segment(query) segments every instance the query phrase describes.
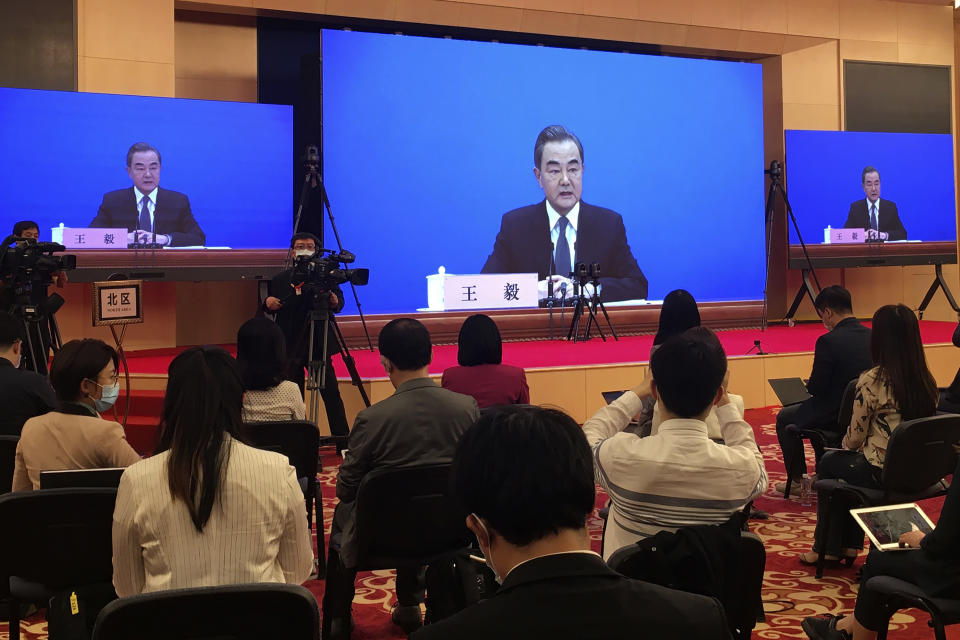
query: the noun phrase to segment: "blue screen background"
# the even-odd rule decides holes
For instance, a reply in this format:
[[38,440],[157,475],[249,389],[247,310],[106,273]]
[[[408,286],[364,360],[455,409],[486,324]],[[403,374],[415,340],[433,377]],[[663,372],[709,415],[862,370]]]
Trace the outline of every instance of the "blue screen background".
[[61,224],[85,228],[95,216],[104,192],[133,186],[126,172],[126,152],[134,142],[145,141],[159,149],[163,159],[159,186],[187,194],[196,220],[206,234],[206,245],[240,248],[288,247],[292,224],[292,106],[0,88],[0,234],[6,238],[16,220],[29,219],[39,222],[42,240],[50,240],[50,227]]
[[[548,124],[562,124],[579,136],[584,146],[583,201],[615,210],[624,217],[629,244],[649,282],[649,299],[661,299],[673,288],[687,288],[700,301],[761,299],[764,285],[764,176],[761,65],[753,64],[326,30],[322,33],[323,77],[323,141],[325,182],[345,247],[358,255],[356,265],[371,268],[370,284],[359,289],[365,312],[409,311],[427,305],[426,277],[442,265],[451,273],[478,273],[491,252],[503,213],[544,199],[533,175],[533,146],[538,132]],[[346,313],[356,310],[349,294]]]
[[[948,134],[925,134],[789,130],[785,132],[786,152],[786,186],[790,202],[805,242],[811,244],[823,243],[823,229],[828,226],[843,227],[852,202],[865,199],[861,178],[863,169],[869,165],[878,169],[881,179],[881,198],[895,203],[909,240],[934,241],[955,241],[956,235],[953,146],[952,136]],[[800,242],[791,224],[790,243]]]

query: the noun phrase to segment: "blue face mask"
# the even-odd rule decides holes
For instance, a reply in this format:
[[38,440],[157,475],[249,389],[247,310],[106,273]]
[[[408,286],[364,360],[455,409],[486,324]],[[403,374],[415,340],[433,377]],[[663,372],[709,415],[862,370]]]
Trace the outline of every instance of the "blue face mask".
[[103,412],[113,407],[119,395],[119,382],[117,382],[110,386],[100,385],[96,383],[101,389],[101,398],[91,398],[94,402],[97,412]]

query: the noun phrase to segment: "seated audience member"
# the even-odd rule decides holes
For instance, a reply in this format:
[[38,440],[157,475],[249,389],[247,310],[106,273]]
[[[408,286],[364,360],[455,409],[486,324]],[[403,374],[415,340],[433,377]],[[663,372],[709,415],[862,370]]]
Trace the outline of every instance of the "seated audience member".
[[170,589],[261,582],[302,584],[313,568],[313,554],[304,509],[304,498],[294,469],[283,455],[250,447],[240,441],[243,386],[236,363],[224,349],[194,346],[176,357],[169,366],[168,383],[162,410],[160,453],[128,468],[123,474],[118,491],[113,523],[113,584],[119,596]]
[[24,423],[30,418],[44,414],[54,409],[56,405],[55,394],[46,377],[30,371],[20,370],[21,356],[23,345],[23,326],[21,321],[5,313],[0,313],[0,408],[0,435],[10,435],[19,436]]
[[[802,441],[787,434],[786,427],[791,424],[804,428],[818,429],[823,435],[827,446],[838,446],[843,433],[836,424],[843,395],[848,383],[872,366],[870,351],[870,330],[862,325],[853,314],[850,293],[842,287],[834,285],[822,289],[815,301],[815,307],[828,331],[816,340],[812,370],[806,386],[812,397],[801,403],[785,407],[777,415],[776,430],[786,466],[793,465],[793,477],[800,479],[807,471]],[[786,481],[775,484],[775,491],[785,493]],[[791,492],[800,492],[799,480],[795,480]]]
[[[382,363],[396,391],[392,396],[361,411],[357,416],[348,441],[349,452],[339,470],[336,493],[340,501],[335,510],[331,533],[331,553],[323,602],[325,638],[348,638],[352,624],[350,619],[357,559],[354,539],[356,522],[355,501],[360,484],[366,474],[379,468],[450,463],[460,437],[476,420],[479,414],[474,398],[440,388],[427,374],[432,355],[430,335],[424,324],[410,318],[398,318],[388,323],[380,332],[378,345]],[[420,604],[423,599],[423,570],[401,566],[397,571],[396,586],[398,602],[393,609],[392,620],[409,632],[421,625]]]
[[[594,452],[597,481],[611,497],[611,507],[604,535],[604,554],[606,559],[618,549],[664,530],[673,532],[683,526],[724,523],[734,513],[767,489],[767,474],[750,425],[745,422],[722,385],[727,365],[724,350],[715,334],[707,328],[695,328],[665,341],[653,354],[650,365],[651,374],[636,387],[596,413],[582,427]],[[660,403],[664,420],[657,434],[642,439],[623,430],[648,396]],[[710,440],[704,420],[715,405],[725,446]]]
[[[827,451],[818,464],[816,477],[842,479],[854,485],[879,489],[888,439],[902,421],[931,416],[936,412],[938,390],[934,379],[927,367],[917,319],[913,311],[901,304],[882,306],[873,316],[870,346],[874,367],[859,376],[851,421],[842,441],[843,451]],[[821,527],[828,501],[822,497],[818,501],[818,518],[812,551],[799,555],[800,561],[805,564],[814,564],[822,548],[828,560],[838,560],[840,556],[855,557],[863,546],[864,532],[848,513],[849,505],[836,505],[831,515],[830,539],[823,540]]]
[[501,584],[494,596],[413,634],[411,640],[494,638],[503,640],[537,638],[566,639],[595,638],[613,639],[656,638],[728,638],[724,612],[716,600],[629,579],[611,570],[593,551],[585,522],[594,507],[595,495],[591,451],[581,430],[574,420],[560,411],[535,407],[507,407],[485,416],[463,436],[454,462],[452,485],[457,498],[468,513],[467,525],[475,534],[487,562]]
[[[960,413],[960,370],[959,368],[952,382],[948,388],[940,393],[938,408],[941,411],[952,413]],[[960,324],[957,325],[952,337],[952,342],[954,346],[960,348]]]
[[493,406],[529,403],[529,391],[524,370],[518,367],[502,364],[502,342],[499,330],[493,319],[483,314],[475,314],[465,320],[460,330],[458,338],[458,366],[446,369],[443,373],[441,383],[443,388],[474,397],[481,409]]
[[281,329],[271,320],[261,317],[248,320],[239,329],[237,337],[237,360],[244,388],[242,417],[245,422],[256,422],[286,420],[303,420],[305,416],[305,405],[297,384],[285,379],[287,364],[285,338]]
[[[920,531],[911,531],[900,536],[900,545],[916,550],[906,553],[884,552],[871,550],[864,565],[853,616],[842,616],[823,618],[809,617],[802,622],[803,629],[812,640],[875,640],[878,630],[886,628],[887,617],[883,597],[868,587],[867,581],[874,576],[891,576],[917,585],[930,597],[960,600],[960,547],[956,544],[960,536],[960,481],[951,483],[935,529],[927,535]],[[960,459],[952,477],[960,479]]]
[[[650,352],[651,356],[664,341],[673,336],[681,334],[689,329],[701,326],[701,320],[696,301],[690,293],[685,290],[679,289],[669,292],[664,299],[659,318],[659,326]],[[650,398],[644,404],[644,409],[638,419],[640,433],[656,434],[662,421],[658,405]],[[722,439],[720,422],[714,409],[705,420],[710,438],[716,440]],[[741,415],[745,411],[742,397],[735,394],[727,394],[731,402],[735,404]],[[724,387],[727,386],[725,378]]]
[[116,422],[102,419],[99,415],[112,407],[119,394],[117,367],[118,357],[115,350],[99,339],[73,340],[64,345],[52,360],[50,378],[59,404],[57,410],[26,420],[17,447],[12,490],[16,491],[38,489],[40,471],[51,470],[127,467],[141,458],[126,440],[123,427]]

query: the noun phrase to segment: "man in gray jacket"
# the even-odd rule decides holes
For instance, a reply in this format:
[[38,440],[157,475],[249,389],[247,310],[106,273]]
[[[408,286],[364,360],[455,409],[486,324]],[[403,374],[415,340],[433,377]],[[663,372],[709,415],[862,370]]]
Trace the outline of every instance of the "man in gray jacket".
[[[394,395],[358,413],[349,437],[349,450],[338,474],[337,495],[340,501],[335,511],[331,534],[331,553],[323,602],[324,622],[324,638],[350,638],[350,607],[353,597],[357,562],[355,544],[355,502],[360,484],[366,474],[378,468],[451,463],[461,436],[479,417],[477,403],[472,397],[445,390],[429,378],[428,369],[433,354],[429,332],[423,324],[411,318],[398,318],[387,324],[380,332],[378,345],[382,363],[395,389]],[[398,568],[396,584],[398,601],[391,618],[409,632],[421,625],[419,602],[423,600],[423,571],[418,569]]]

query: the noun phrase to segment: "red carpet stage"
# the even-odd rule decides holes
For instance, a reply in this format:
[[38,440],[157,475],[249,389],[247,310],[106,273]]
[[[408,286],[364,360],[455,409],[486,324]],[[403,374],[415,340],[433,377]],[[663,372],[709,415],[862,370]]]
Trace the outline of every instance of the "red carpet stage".
[[[570,367],[647,362],[654,335],[623,337],[617,343],[611,339],[604,342],[597,338],[585,343],[571,343],[543,340],[503,343],[503,362],[528,369]],[[721,330],[718,334],[729,357],[746,355],[754,346],[754,340],[760,340],[763,351],[771,354],[813,352],[817,338],[826,331],[820,323],[807,323],[792,327],[780,326],[770,327],[764,332],[758,329]],[[159,349],[129,352],[127,356],[131,374],[166,374],[170,360],[183,349]],[[386,377],[377,354],[366,349],[352,349],[358,371],[362,379],[381,378]],[[924,344],[950,343],[956,323],[923,320],[920,324]],[[434,348],[434,357],[430,369],[430,374],[440,374],[445,369],[456,364],[456,345],[439,345]],[[348,378],[343,362],[337,357],[335,365],[339,378]],[[235,347],[227,346],[234,353]]]
[[[750,529],[763,538],[767,554],[766,569],[762,592],[767,620],[755,629],[752,638],[767,640],[802,639],[806,637],[800,628],[800,621],[807,616],[828,613],[851,612],[858,588],[856,574],[863,561],[862,555],[853,568],[827,569],[822,580],[814,578],[814,568],[800,565],[796,560],[796,554],[811,549],[816,505],[804,506],[795,499],[786,500],[769,491],[756,501],[756,507],[770,513],[770,520],[750,520]],[[359,574],[353,610],[356,626],[353,638],[359,640],[400,639],[406,636],[390,622],[390,611],[394,598],[394,571],[387,570]],[[786,479],[775,434],[775,416],[777,408],[748,410],[746,418],[754,428],[758,442],[764,454],[771,484]],[[890,640],[915,640],[933,638],[932,630],[927,627],[925,614],[916,610],[898,612],[891,622]],[[324,524],[328,533],[336,503],[335,491],[338,457],[332,452],[325,456],[322,475]],[[26,640],[35,640],[48,637],[42,610],[22,623],[22,637]],[[588,522],[595,551],[599,551],[602,524],[595,512]],[[922,502],[923,509],[936,521],[943,499]],[[325,583],[314,580],[305,584],[320,600]],[[948,639],[960,640],[960,625],[947,629]],[[597,507],[605,505],[607,497],[598,491]],[[0,640],[8,638],[6,625],[0,623]]]

